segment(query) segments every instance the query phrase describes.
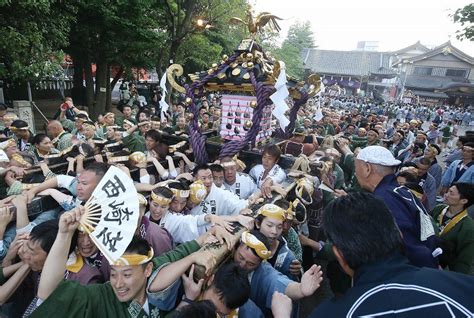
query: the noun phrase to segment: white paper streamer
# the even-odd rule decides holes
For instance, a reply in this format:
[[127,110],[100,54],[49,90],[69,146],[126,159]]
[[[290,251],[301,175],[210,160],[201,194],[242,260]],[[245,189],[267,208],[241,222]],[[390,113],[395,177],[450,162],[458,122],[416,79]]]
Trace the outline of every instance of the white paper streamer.
[[284,62],[279,61],[280,65],[280,73],[276,82],[275,85],[276,92],[269,97],[273,102],[275,106],[272,113],[278,120],[281,127],[284,131],[289,123],[289,119],[285,116],[285,112],[288,110],[288,106],[285,100],[289,95],[289,92],[286,85],[287,82],[286,77],[286,67]]
[[167,91],[166,86],[167,75],[165,71],[160,81],[160,86],[162,90],[162,95],[161,99],[159,103],[161,108],[161,115],[160,117],[162,121],[164,118],[164,113],[169,109],[169,105],[167,104],[165,100]]
[[314,120],[319,121],[324,117],[322,111],[321,107],[321,103],[319,99],[317,102],[317,104],[314,117],[313,118]]

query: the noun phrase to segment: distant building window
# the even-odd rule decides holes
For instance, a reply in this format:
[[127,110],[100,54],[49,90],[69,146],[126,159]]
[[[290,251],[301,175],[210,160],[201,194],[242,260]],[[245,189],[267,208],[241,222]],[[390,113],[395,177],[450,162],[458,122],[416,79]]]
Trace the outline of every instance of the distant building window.
[[432,74],[433,68],[431,67],[415,67],[414,71],[414,75],[429,76],[433,75]]
[[447,69],[446,72],[446,76],[451,77],[461,77],[465,78],[467,74],[467,71],[463,69]]

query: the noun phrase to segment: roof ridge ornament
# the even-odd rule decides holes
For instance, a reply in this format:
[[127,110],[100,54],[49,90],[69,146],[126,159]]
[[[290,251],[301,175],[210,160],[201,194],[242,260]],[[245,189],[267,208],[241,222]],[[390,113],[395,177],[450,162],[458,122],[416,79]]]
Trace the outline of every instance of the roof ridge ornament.
[[251,5],[249,3],[246,10],[246,21],[240,18],[234,17],[230,18],[229,23],[235,25],[242,24],[246,26],[251,35],[252,40],[255,40],[257,33],[262,32],[264,27],[268,26],[270,30],[277,32],[281,31],[281,27],[278,25],[277,20],[284,20],[279,17],[268,12],[261,12],[256,16],[254,18],[254,11]]

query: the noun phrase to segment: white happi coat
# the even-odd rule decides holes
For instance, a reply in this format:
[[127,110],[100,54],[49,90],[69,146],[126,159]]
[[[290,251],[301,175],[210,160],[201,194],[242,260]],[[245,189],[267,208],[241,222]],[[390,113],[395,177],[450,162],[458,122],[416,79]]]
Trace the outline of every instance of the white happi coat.
[[271,178],[273,180],[273,184],[279,184],[285,180],[286,179],[286,175],[285,171],[278,165],[276,163],[273,167],[264,179],[263,180],[264,169],[262,164],[261,164],[254,166],[250,171],[249,175],[254,179],[257,184],[258,188],[260,189],[263,183],[267,178]]
[[224,182],[224,187],[229,191],[230,191],[236,195],[241,199],[248,199],[248,197],[257,191],[257,186],[253,179],[247,174],[238,172],[236,175],[236,179],[235,183],[231,185]]
[[[193,240],[197,239],[199,236],[207,231],[206,227],[207,223],[204,219],[206,215],[186,215],[169,211],[160,219],[159,225],[166,229],[170,234],[172,236],[175,243],[182,243]],[[146,212],[145,216],[150,217],[150,212]]]
[[241,210],[247,207],[248,203],[247,200],[242,200],[237,196],[230,191],[219,188],[212,184],[211,191],[203,201],[198,205],[191,210],[192,215],[208,214],[225,215],[238,215]]

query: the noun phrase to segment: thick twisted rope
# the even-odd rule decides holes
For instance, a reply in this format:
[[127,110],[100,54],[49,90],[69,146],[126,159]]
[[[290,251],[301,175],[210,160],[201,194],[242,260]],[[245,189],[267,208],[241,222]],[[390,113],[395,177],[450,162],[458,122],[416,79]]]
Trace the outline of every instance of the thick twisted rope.
[[[200,81],[192,83],[191,86],[187,85],[184,86],[186,90],[186,96],[190,98],[191,102],[188,108],[193,115],[192,119],[189,126],[190,138],[190,142],[194,155],[194,159],[197,164],[202,164],[210,162],[208,156],[205,146],[206,138],[201,132],[199,128],[198,122],[199,110],[194,102],[195,98],[203,97],[205,85],[219,73],[225,69],[228,65],[236,60],[239,55],[238,54],[234,54],[214,71],[210,74],[207,75]],[[197,96],[193,93],[198,90]]]
[[291,166],[291,170],[299,170],[305,173],[309,174],[311,170],[310,166],[310,162],[307,156],[303,154],[300,154],[295,160],[295,161],[292,167]]
[[289,113],[289,123],[287,127],[286,127],[284,132],[281,128],[277,129],[275,136],[278,138],[283,139],[287,139],[291,137],[293,132],[295,128],[297,116],[299,110],[301,106],[305,104],[309,98],[309,95],[304,91],[300,91],[301,95],[301,98],[299,99],[294,100],[293,108],[292,106]]

